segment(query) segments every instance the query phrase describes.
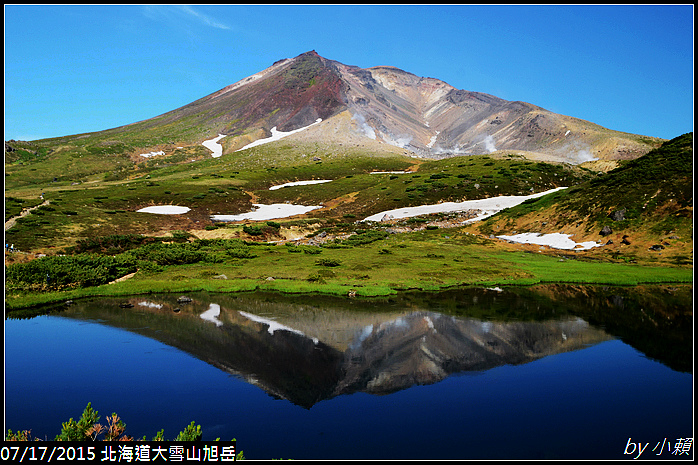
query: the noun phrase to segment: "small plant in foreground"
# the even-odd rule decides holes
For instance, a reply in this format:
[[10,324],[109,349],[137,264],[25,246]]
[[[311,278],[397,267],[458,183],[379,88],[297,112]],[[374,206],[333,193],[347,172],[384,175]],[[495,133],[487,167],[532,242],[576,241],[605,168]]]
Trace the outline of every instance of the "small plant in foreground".
[[[62,424],[61,433],[55,437],[54,441],[98,441],[103,434],[103,441],[134,441],[134,438],[125,434],[126,426],[116,413],[108,417],[106,426],[99,423],[99,413],[88,403],[78,422],[71,418]],[[203,435],[201,426],[192,421],[186,428],[177,435],[174,441],[201,441]],[[14,432],[8,429],[5,439],[7,441],[31,441],[31,430],[27,430]],[[164,441],[164,428],[153,437],[151,441]],[[236,460],[244,459],[243,454],[240,450],[236,456]],[[147,441],[145,436],[138,441]]]

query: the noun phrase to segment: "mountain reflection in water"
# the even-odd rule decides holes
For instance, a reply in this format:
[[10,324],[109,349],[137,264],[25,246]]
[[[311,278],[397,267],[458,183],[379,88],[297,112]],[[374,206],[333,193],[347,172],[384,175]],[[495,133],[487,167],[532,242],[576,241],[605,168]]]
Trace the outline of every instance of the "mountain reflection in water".
[[[498,366],[523,364],[554,354],[581,349],[615,337],[570,311],[554,299],[534,299],[520,293],[478,289],[466,289],[439,295],[438,304],[423,296],[368,301],[322,297],[315,299],[267,294],[188,294],[192,301],[179,302],[176,295],[137,297],[125,299],[97,299],[78,302],[61,311],[61,316],[96,321],[144,335],[180,349],[265,390],[269,394],[307,408],[325,399],[357,392],[384,394],[399,391],[414,385],[436,383],[453,374],[484,371]],[[618,294],[612,294],[603,300],[616,309],[624,300]],[[585,305],[595,314],[599,303],[591,298]],[[556,288],[556,295],[564,295]]]

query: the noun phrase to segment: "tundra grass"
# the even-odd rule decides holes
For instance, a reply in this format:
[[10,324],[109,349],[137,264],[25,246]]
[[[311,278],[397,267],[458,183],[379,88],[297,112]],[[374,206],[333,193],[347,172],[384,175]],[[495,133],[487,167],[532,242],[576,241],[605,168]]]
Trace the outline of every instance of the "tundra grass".
[[[457,161],[449,160],[418,162],[408,157],[364,152],[354,149],[350,151],[322,153],[312,144],[260,146],[250,151],[236,152],[219,158],[169,166],[147,166],[148,161],[120,180],[87,182],[79,172],[67,167],[60,167],[61,177],[56,181],[48,181],[46,176],[32,177],[23,171],[26,165],[8,170],[9,180],[20,177],[21,181],[8,183],[5,194],[29,203],[36,203],[41,195],[51,202],[50,208],[31,214],[6,233],[9,240],[24,251],[71,246],[78,240],[113,234],[147,234],[159,231],[186,229],[202,229],[212,225],[210,216],[214,214],[235,214],[249,211],[252,203],[280,203],[289,202],[310,205],[327,205],[325,209],[312,212],[309,216],[319,218],[339,218],[350,214],[359,219],[383,210],[450,200],[459,200],[545,190],[559,182],[576,182],[588,175],[566,166],[508,160],[494,160],[486,156]],[[140,207],[173,204],[192,208],[188,214],[175,217],[135,213]],[[271,191],[269,187],[287,182],[312,179],[333,179],[331,183],[287,188]],[[400,171],[411,167],[419,170],[415,173],[373,175],[372,171]],[[47,161],[31,165],[50,170],[59,168]],[[6,216],[16,213],[15,201]],[[88,166],[76,155],[82,165]]]
[[264,290],[292,293],[314,293],[361,297],[384,296],[407,290],[437,291],[460,286],[527,285],[542,283],[572,283],[622,285],[636,285],[642,283],[669,283],[692,282],[692,268],[655,267],[574,260],[534,253],[503,251],[486,239],[458,235],[455,231],[438,230],[396,235],[364,245],[344,248],[315,248],[319,253],[298,252],[287,246],[267,244],[249,246],[248,258],[235,258],[213,241],[200,248],[208,259],[192,264],[149,267],[138,272],[134,277],[118,283],[64,292],[32,293],[14,290],[5,296],[7,310],[87,296],[111,296],[168,292],[175,293],[194,291],[229,292]]

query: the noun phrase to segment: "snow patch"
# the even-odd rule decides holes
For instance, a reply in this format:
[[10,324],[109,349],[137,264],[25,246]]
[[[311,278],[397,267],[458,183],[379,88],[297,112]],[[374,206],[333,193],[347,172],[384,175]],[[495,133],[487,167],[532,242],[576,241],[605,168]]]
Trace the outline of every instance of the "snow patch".
[[165,155],[165,152],[163,151],[159,151],[157,152],[152,152],[140,154],[141,157],[145,157],[147,158],[156,156],[161,155]]
[[303,214],[316,209],[323,208],[320,206],[308,206],[289,204],[253,204],[253,210],[245,213],[233,215],[211,215],[212,221],[239,221],[248,220],[261,221],[288,217]]
[[436,131],[435,135],[430,138],[430,141],[427,145],[428,148],[432,148],[434,144],[435,143],[439,133],[440,133],[440,131]]
[[466,221],[465,223],[470,223],[478,221],[493,215],[501,210],[515,206],[529,199],[540,197],[567,188],[561,187],[543,192],[526,196],[502,196],[476,200],[472,200],[460,202],[445,202],[436,204],[402,208],[381,212],[367,217],[362,221],[372,221],[379,222],[386,214],[397,219],[405,218],[434,213],[455,212],[473,210],[478,210],[481,212],[474,218]]
[[219,133],[218,137],[205,141],[201,144],[207,148],[212,151],[212,157],[215,158],[222,156],[223,147],[217,142],[223,138],[227,136],[220,134]]
[[310,185],[330,182],[333,180],[311,180],[309,181],[305,181],[291,182],[280,185],[273,186],[268,189],[270,190],[276,190],[287,187],[305,185]]
[[190,208],[186,207],[170,205],[164,205],[160,206],[153,206],[147,207],[137,210],[137,212],[172,215],[173,214],[182,214],[190,211]]
[[278,131],[276,126],[271,129],[272,136],[266,138],[257,140],[235,151],[240,151],[249,148],[277,141],[282,139],[288,136],[302,131],[321,122],[323,120],[319,117],[315,122],[307,126],[294,130],[286,132]]
[[593,241],[578,243],[570,239],[570,234],[554,233],[549,234],[531,233],[521,233],[514,235],[505,235],[495,236],[498,238],[514,242],[540,245],[558,249],[573,250],[587,250],[592,248],[602,246],[598,243]]

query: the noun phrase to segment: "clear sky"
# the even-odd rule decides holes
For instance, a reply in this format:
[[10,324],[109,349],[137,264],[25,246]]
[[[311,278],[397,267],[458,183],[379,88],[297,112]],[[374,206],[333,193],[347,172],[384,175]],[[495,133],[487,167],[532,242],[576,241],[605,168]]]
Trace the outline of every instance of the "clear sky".
[[313,50],[325,58],[364,68],[380,65],[394,66],[417,75],[441,79],[456,88],[487,93],[508,100],[526,101],[554,112],[584,119],[615,130],[670,139],[693,130],[693,5],[434,5],[322,5],[91,5],[5,5],[5,139],[29,140],[103,130],[151,118],[189,103],[272,65],[276,61]]

